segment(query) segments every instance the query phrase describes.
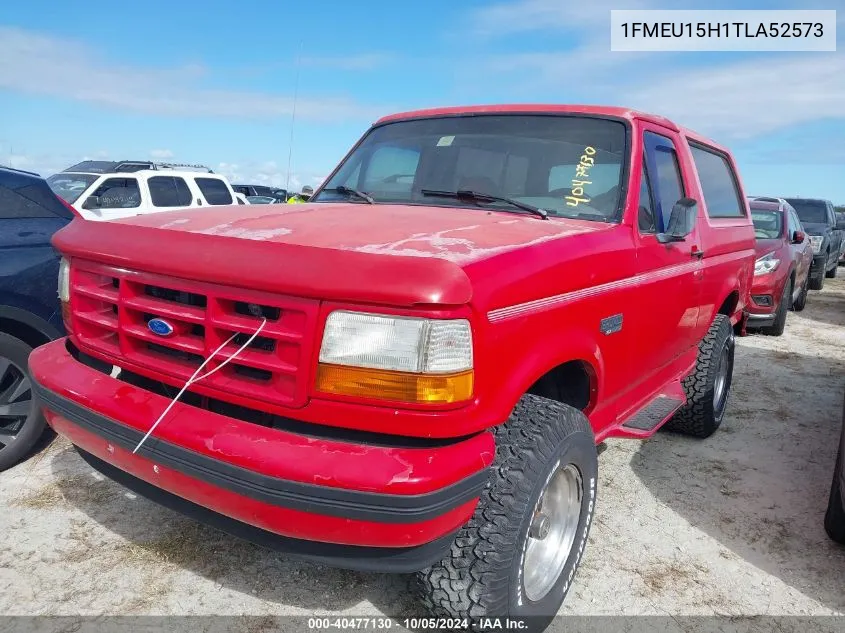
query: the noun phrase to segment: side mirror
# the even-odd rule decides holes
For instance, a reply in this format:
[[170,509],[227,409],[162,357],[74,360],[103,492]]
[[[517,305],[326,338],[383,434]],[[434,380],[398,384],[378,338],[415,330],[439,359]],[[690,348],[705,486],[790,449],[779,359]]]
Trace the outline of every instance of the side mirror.
[[806,237],[805,233],[799,230],[795,230],[792,237],[792,242],[795,244],[799,244],[803,243]]
[[665,232],[656,234],[657,241],[661,243],[667,243],[684,241],[687,236],[691,233],[695,225],[697,217],[697,201],[691,198],[686,197],[677,201],[673,206],[668,226]]
[[99,196],[92,195],[87,198],[82,206],[85,210],[98,209],[101,207],[101,202]]

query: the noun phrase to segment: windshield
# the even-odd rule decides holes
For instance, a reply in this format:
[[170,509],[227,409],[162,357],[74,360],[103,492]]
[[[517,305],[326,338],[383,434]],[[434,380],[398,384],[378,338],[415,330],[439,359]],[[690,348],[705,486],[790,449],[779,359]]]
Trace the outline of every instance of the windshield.
[[46,180],[53,192],[70,204],[73,204],[80,196],[99,176],[86,174],[58,173],[47,178]]
[[826,205],[823,201],[795,199],[787,199],[787,201],[795,208],[802,223],[807,224],[825,224],[828,222],[827,209]]
[[751,212],[756,238],[761,239],[776,239],[781,237],[782,223],[782,215],[780,211],[756,209],[752,207]]
[[602,221],[617,220],[620,214],[620,191],[626,156],[627,126],[617,121],[576,116],[504,115],[477,115],[401,121],[374,128],[313,198],[311,202],[364,201],[337,187],[356,190],[369,195],[375,203],[396,203],[489,209],[524,213],[507,202],[444,198],[423,195],[424,191],[467,191],[507,198],[547,210],[550,217],[580,217]]

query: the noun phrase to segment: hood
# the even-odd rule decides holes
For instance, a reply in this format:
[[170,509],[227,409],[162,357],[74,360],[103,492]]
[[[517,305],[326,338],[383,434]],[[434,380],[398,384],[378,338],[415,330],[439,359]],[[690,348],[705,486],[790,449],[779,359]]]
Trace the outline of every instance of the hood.
[[828,225],[824,223],[808,223],[802,222],[803,227],[807,234],[812,235],[822,235],[826,234],[829,229]]
[[774,251],[778,251],[783,245],[782,239],[757,239],[755,245],[755,252],[757,259]]
[[308,203],[297,205],[263,205],[209,208],[199,211],[173,212],[142,215],[120,220],[118,223],[213,236],[391,256],[433,257],[464,265],[505,252],[552,239],[596,230],[604,226],[593,222],[566,220],[544,221],[528,214],[448,207],[346,203]]
[[142,215],[110,222],[84,222],[78,219],[54,235],[53,244],[66,255],[89,258],[112,265],[183,278],[327,300],[366,302],[403,306],[430,305],[461,305],[470,302],[473,288],[464,268],[478,261],[551,240],[602,230],[606,225],[584,221],[542,220],[533,216],[481,210],[416,206],[317,203],[294,205],[251,205],[205,208]]

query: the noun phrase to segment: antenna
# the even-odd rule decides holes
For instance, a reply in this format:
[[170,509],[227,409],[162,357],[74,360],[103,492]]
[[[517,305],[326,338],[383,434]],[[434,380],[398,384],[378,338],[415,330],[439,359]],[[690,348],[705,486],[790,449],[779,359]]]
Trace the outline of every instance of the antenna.
[[303,45],[303,41],[301,40],[297,59],[294,97],[291,120],[289,143],[289,152],[285,190],[290,194],[291,161],[292,159],[292,151],[297,102],[298,98],[298,89],[300,74],[300,67]]

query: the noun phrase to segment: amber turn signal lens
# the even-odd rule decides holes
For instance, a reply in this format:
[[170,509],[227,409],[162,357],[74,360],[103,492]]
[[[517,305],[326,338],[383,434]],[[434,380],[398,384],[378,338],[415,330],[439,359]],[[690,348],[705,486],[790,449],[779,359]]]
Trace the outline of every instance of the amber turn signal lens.
[[318,367],[316,389],[321,392],[334,394],[421,404],[446,404],[464,401],[472,398],[473,386],[473,372],[469,371],[452,374],[430,375],[341,366],[321,363]]

